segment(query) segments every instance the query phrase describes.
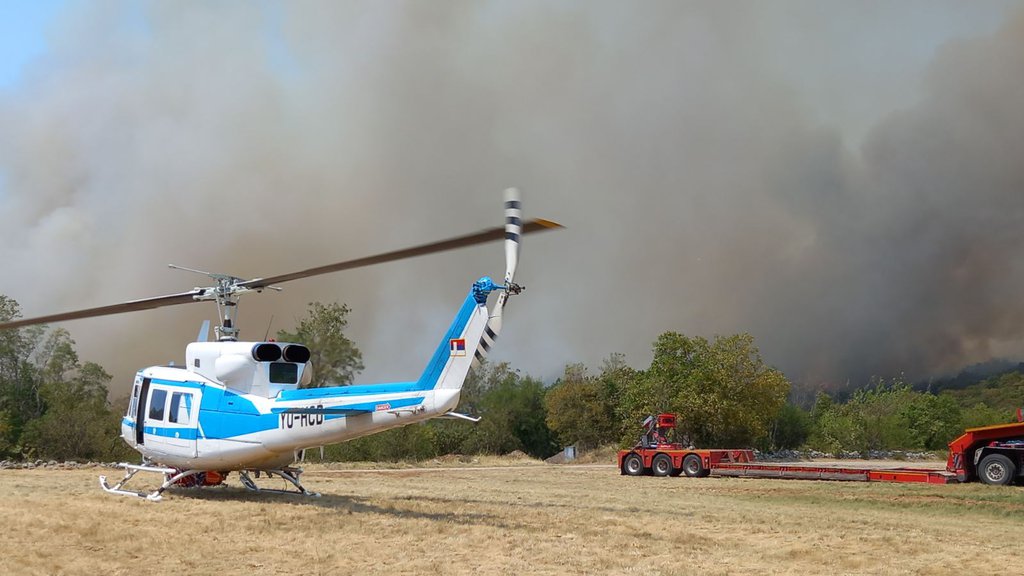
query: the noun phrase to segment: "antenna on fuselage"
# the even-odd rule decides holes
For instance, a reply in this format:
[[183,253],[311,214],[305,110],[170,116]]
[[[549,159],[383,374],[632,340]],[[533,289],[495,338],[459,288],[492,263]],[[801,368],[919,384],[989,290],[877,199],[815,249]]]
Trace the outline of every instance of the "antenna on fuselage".
[[274,317],[274,315],[271,315],[270,319],[268,322],[267,330],[266,330],[264,339],[263,340],[264,342],[268,341],[269,335]]
[[209,339],[210,320],[204,320],[197,336],[196,342],[207,342]]

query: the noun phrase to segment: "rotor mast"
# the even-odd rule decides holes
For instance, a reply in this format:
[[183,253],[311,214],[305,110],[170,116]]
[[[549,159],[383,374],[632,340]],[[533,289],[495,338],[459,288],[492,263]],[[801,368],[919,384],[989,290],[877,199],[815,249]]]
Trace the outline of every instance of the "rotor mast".
[[281,291],[281,288],[274,286],[264,286],[256,288],[250,288],[244,285],[246,279],[224,274],[212,273],[176,265],[169,264],[169,268],[191,272],[207,276],[216,281],[216,286],[203,288],[197,287],[193,299],[197,301],[215,301],[218,309],[218,317],[220,324],[214,328],[218,341],[237,341],[240,331],[235,322],[238,307],[239,297],[243,294],[250,292],[261,292],[265,288]]

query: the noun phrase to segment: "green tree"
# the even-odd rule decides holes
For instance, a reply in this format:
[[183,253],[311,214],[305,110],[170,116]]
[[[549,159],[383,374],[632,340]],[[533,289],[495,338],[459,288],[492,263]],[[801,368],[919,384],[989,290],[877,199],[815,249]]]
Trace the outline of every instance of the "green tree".
[[841,450],[843,446],[849,443],[849,436],[852,432],[852,426],[840,411],[839,406],[827,392],[820,391],[816,396],[814,405],[810,413],[812,422],[811,431],[807,443],[807,447],[825,452],[835,453]]
[[962,423],[965,428],[978,427],[1002,423],[1014,422],[1013,418],[1009,418],[1005,411],[995,409],[982,402],[978,402],[962,410]]
[[62,460],[71,459],[94,459],[107,455],[111,450],[111,439],[118,428],[118,419],[109,408],[106,390],[112,377],[99,365],[89,362],[80,367],[75,365],[55,379],[48,380],[41,389],[47,406],[45,414],[26,425],[25,444],[30,447],[38,457]]
[[457,411],[480,416],[482,421],[475,424],[459,420],[435,420],[387,431],[326,448],[324,457],[329,460],[415,460],[434,457],[444,454],[505,454],[519,449],[534,457],[548,457],[557,450],[553,437],[544,420],[544,386],[539,380],[521,375],[506,363],[492,364],[484,362],[470,372],[464,385]]
[[787,403],[782,406],[772,423],[769,434],[762,446],[768,450],[795,449],[801,447],[807,440],[813,427],[813,423],[810,413],[793,404]]
[[613,354],[605,361],[601,374],[596,377],[588,375],[585,366],[578,364],[567,365],[563,375],[545,394],[546,423],[562,445],[574,445],[583,450],[614,442],[619,438],[620,426],[615,414],[620,391],[633,372],[625,363],[622,354]]
[[503,454],[517,450],[521,450],[534,457],[548,457],[557,450],[550,430],[545,423],[544,400],[544,386],[539,380],[521,376],[506,363],[492,364],[484,363],[474,369],[473,382],[469,388],[470,396],[465,405],[471,409],[476,402],[478,409],[474,411],[483,419],[474,426],[471,434],[463,444],[463,453],[478,453]]
[[347,315],[351,312],[347,305],[335,303],[325,305],[319,302],[311,302],[306,315],[299,322],[295,332],[279,331],[276,337],[281,341],[305,344],[310,349],[313,375],[309,388],[351,384],[355,376],[364,368],[361,353],[354,343],[343,333],[348,323]]
[[930,393],[916,393],[909,404],[901,410],[900,417],[913,439],[912,447],[930,450],[941,450],[947,447],[948,443],[963,431],[963,414],[953,397],[946,395],[937,396]]
[[876,379],[873,385],[855,391],[846,403],[836,404],[824,394],[820,395],[813,412],[814,429],[808,442],[809,447],[829,452],[847,451],[864,452],[875,450],[940,450],[962,430],[964,418],[961,410],[951,395],[936,396],[930,393],[915,391],[899,377],[891,380]]
[[[61,328],[47,330],[43,325],[24,328],[0,331],[0,456],[9,457],[35,456],[60,459],[104,457],[122,452],[123,445],[118,438],[120,416],[112,411],[107,399],[107,385],[111,378],[100,366],[92,363],[80,364],[74,343],[67,331]],[[0,294],[0,322],[20,318],[20,308],[14,300]]]
[[770,426],[785,401],[791,386],[781,372],[765,365],[749,334],[716,337],[713,342],[697,336],[692,338],[674,332],[665,332],[655,342],[653,359],[650,368],[621,396],[620,413],[634,429],[644,415],[664,411],[677,413],[677,428],[684,438],[697,445],[729,447],[750,445],[768,435]]
[[[32,420],[41,416],[46,408],[40,390],[41,380],[37,363],[32,361],[34,354],[44,336],[44,327],[34,326],[26,328],[0,331],[0,455],[17,456],[21,451],[20,440],[26,424]],[[9,321],[21,317],[20,306],[12,299],[0,294],[0,321]]]

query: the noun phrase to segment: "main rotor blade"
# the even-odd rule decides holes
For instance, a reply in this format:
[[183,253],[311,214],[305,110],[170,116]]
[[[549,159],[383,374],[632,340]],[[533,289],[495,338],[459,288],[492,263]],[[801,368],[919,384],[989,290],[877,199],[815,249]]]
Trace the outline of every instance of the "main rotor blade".
[[[259,278],[234,284],[237,287],[259,290],[277,284],[293,280],[438,252],[451,250],[505,238],[505,227],[496,227],[476,233],[405,249],[309,269],[302,271],[266,278]],[[187,292],[131,301],[118,304],[12,321],[0,324],[0,330],[54,322],[103,316],[196,302],[195,297],[205,294],[206,290],[200,288]],[[557,223],[541,219],[535,219],[523,224],[523,233],[536,232],[564,227]]]
[[181,293],[131,301],[123,303],[50,315],[26,319],[21,319],[0,324],[0,330],[32,325],[117,314],[134,311],[144,310],[173,305],[195,302],[194,297],[203,293],[202,289]]
[[[267,278],[259,278],[239,283],[238,286],[253,289],[259,289],[289,281],[340,271],[455,249],[505,238],[505,227],[501,226],[454,238],[372,256],[337,263]],[[557,223],[542,219],[534,219],[523,223],[523,233],[539,232],[564,227]]]

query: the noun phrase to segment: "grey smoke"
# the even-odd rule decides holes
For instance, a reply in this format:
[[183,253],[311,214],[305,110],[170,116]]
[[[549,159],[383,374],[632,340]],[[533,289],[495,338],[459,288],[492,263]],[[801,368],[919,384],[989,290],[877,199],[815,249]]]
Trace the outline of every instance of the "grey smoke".
[[[859,61],[837,42],[886,20],[886,4],[754,3],[342,3],[326,2],[132,5],[113,2],[67,12],[52,33],[53,47],[16,89],[0,94],[0,256],[5,265],[0,288],[33,315],[185,290],[204,280],[163,268],[168,262],[249,277],[276,274],[480,229],[500,222],[500,192],[509,184],[524,188],[527,214],[560,220],[568,230],[526,239],[519,278],[529,289],[512,303],[495,358],[549,379],[568,361],[598,365],[610,352],[625,352],[631,364],[646,366],[651,342],[665,329],[704,335],[750,331],[769,361],[807,387],[863,382],[871,374],[929,377],[996,356],[1024,356],[1024,308],[1017,297],[1024,277],[1019,251],[1024,245],[1024,13],[1017,9],[998,27],[927,51],[928,71],[917,93],[903,94],[883,51],[921,51],[914,38],[885,44]],[[502,276],[502,250],[495,245],[288,284],[285,293],[246,297],[240,314],[244,337],[261,338],[273,314],[275,330],[288,326],[310,300],[342,300],[353,307],[351,333],[364,352],[365,380],[415,378],[471,282],[483,274]],[[197,305],[67,324],[85,357],[103,363],[126,385],[135,367],[177,359],[213,306]],[[872,84],[830,94],[820,86],[850,86],[845,67],[855,62],[874,72]],[[782,54],[813,54],[817,94],[805,91],[809,68],[788,69]],[[848,117],[829,117],[829,97],[857,102]],[[970,11],[954,2],[934,12]]]

